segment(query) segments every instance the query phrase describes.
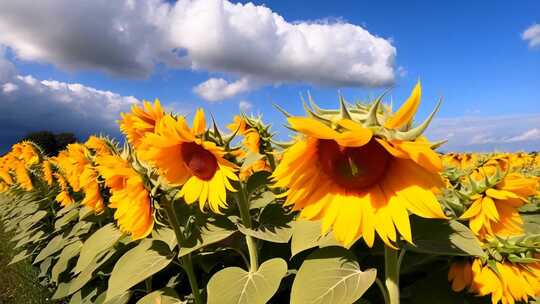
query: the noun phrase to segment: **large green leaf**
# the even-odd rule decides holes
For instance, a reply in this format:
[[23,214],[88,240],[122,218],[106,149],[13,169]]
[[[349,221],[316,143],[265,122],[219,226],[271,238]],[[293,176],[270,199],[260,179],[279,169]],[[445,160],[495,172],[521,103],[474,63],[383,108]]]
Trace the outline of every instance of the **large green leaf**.
[[73,270],[74,273],[77,274],[84,270],[95,257],[99,254],[109,249],[114,246],[123,235],[121,231],[115,227],[113,223],[109,223],[98,230],[89,237],[84,243],[80,253],[80,256],[74,269]]
[[166,267],[171,262],[174,257],[167,244],[158,240],[151,240],[145,239],[137,246],[133,248],[122,256],[115,265],[109,279],[109,283],[106,300],[108,300],[123,293],[132,287]]
[[358,300],[374,282],[376,278],[376,269],[371,269],[361,271],[358,263],[352,253],[346,249],[341,247],[327,247],[318,250],[308,256],[301,266],[294,280],[291,293],[291,304],[321,304],[330,303],[351,304]]
[[320,238],[321,232],[321,226],[319,221],[298,220],[293,223],[293,229],[291,241],[291,256],[294,256],[298,253],[303,251],[317,246]]
[[226,226],[224,227],[215,225],[211,223],[207,223],[205,226],[201,227],[200,230],[189,239],[181,247],[179,251],[179,255],[180,257],[190,253],[206,246],[216,243],[225,239],[232,235],[236,231],[230,227]]
[[67,270],[68,264],[71,259],[80,253],[81,248],[83,244],[80,240],[70,244],[63,248],[61,252],[58,260],[53,267],[51,273],[51,281],[57,283],[60,274]]
[[46,211],[42,210],[38,211],[31,216],[27,218],[26,218],[19,222],[19,226],[24,229],[26,230],[32,227],[32,226],[40,221],[47,216],[48,213]]
[[173,288],[162,288],[164,289],[157,290],[150,293],[145,296],[138,301],[137,304],[157,304],[155,303],[164,304],[183,304],[188,302],[181,301],[176,292]]
[[287,263],[282,259],[278,258],[274,258],[263,263],[256,272],[248,272],[241,268],[237,267],[229,267],[221,270],[212,276],[207,286],[208,298],[207,304],[263,304],[267,303],[277,290],[280,284],[281,280],[285,275],[287,271]]
[[19,240],[15,246],[14,245],[14,249],[20,248],[21,247],[29,243],[33,243],[41,239],[41,238],[45,238],[46,235],[45,232],[40,230],[36,232],[30,236],[26,236]]
[[171,229],[166,227],[162,227],[152,231],[152,238],[156,240],[159,240],[165,242],[169,247],[172,251],[177,245],[177,239],[174,230]]
[[335,238],[332,232],[330,232],[325,235],[321,235],[321,222],[319,221],[298,220],[292,223],[293,228],[292,232],[291,245],[291,256],[294,256],[300,252],[315,247],[323,248],[333,246],[341,246],[339,242]]
[[116,252],[113,248],[95,257],[93,261],[74,279],[67,283],[60,283],[56,291],[52,297],[52,299],[58,299],[63,298],[76,292],[79,290],[94,278],[94,272],[97,270],[111,258]]
[[79,211],[76,209],[72,209],[74,210],[71,210],[67,213],[61,217],[57,220],[56,221],[54,225],[55,230],[59,230],[67,224],[72,221],[76,220],[78,217]]
[[259,217],[259,223],[256,227],[251,229],[247,228],[241,224],[238,224],[238,229],[243,233],[250,236],[271,242],[282,243],[286,243],[290,240],[293,230],[292,224],[294,215],[288,212],[279,204],[270,204],[264,208]]
[[441,255],[464,256],[480,256],[485,255],[478,240],[470,229],[457,221],[453,220],[423,219],[417,216],[411,216],[411,226],[414,245],[408,244],[406,245],[409,250],[424,253]]
[[268,180],[271,174],[270,172],[266,171],[259,171],[254,173],[248,178],[248,179],[246,183],[246,189],[248,193],[251,193],[255,191],[259,188],[263,186],[268,185]]
[[74,241],[66,240],[64,239],[62,235],[56,235],[38,255],[35,259],[33,263],[36,264],[44,260],[44,259],[61,250],[67,245]]
[[256,197],[250,199],[249,206],[250,209],[256,209],[263,208],[274,201],[275,201],[276,198],[274,193],[270,191],[265,191]]
[[13,257],[8,266],[14,264],[15,264],[25,259],[31,255],[25,250],[23,250]]

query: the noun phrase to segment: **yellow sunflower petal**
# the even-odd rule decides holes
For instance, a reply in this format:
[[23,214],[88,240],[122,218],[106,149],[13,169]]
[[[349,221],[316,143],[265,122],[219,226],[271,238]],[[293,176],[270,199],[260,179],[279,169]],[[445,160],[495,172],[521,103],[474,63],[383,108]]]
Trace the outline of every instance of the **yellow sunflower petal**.
[[337,138],[339,134],[334,130],[328,126],[321,122],[317,120],[305,117],[289,117],[288,120],[289,123],[293,129],[299,132],[309,136],[321,139],[333,139]]
[[418,81],[412,92],[410,96],[407,100],[402,106],[395,114],[395,115],[385,122],[385,128],[390,129],[396,129],[400,128],[406,124],[411,121],[415,114],[420,103],[421,95],[421,88],[420,81]]
[[195,116],[193,122],[193,127],[192,131],[195,135],[199,135],[205,132],[206,128],[206,122],[204,110],[202,108],[198,108],[196,111]]

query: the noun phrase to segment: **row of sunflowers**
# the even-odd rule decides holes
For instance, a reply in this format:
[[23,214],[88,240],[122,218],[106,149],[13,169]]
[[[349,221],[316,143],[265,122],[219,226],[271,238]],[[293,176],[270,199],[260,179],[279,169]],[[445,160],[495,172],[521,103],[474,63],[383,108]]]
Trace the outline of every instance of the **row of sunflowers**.
[[420,103],[421,89],[419,82],[398,111],[383,102],[384,94],[371,102],[350,104],[340,97],[338,109],[321,109],[311,98],[305,103],[306,116],[294,116],[280,108],[295,135],[290,142],[278,142],[261,117],[236,116],[225,132],[211,118],[210,123],[202,109],[196,111],[189,126],[186,117],[165,111],[158,101],[133,106],[131,113],[123,113],[118,125],[125,136],[124,144],[101,136],[91,136],[86,142],[70,144],[56,156],[46,156],[36,144],[27,141],[15,144],[0,160],[0,218],[3,229],[14,234],[12,241],[19,253],[10,263],[28,259],[40,269],[39,281],[54,290],[53,299],[73,303],[373,303],[528,303],[540,296],[540,156],[532,153],[442,154],[435,151],[445,142],[432,143],[423,136],[440,105],[422,123],[413,126],[413,119]]

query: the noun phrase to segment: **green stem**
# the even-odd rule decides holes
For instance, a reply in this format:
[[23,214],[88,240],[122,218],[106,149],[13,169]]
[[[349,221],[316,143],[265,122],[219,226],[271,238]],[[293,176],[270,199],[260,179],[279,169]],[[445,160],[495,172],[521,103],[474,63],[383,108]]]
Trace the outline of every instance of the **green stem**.
[[384,301],[385,304],[390,304],[387,291],[386,288],[382,282],[379,278],[376,278],[376,281],[375,281],[381,292],[383,297]]
[[266,156],[271,169],[272,169],[272,173],[275,170],[276,166],[276,162],[273,154],[271,153],[267,153]]
[[[201,297],[200,290],[198,286],[197,279],[195,274],[191,257],[191,254],[186,254],[180,258],[182,266],[188,277],[188,279],[194,298],[195,304],[203,304]],[[179,245],[184,243],[184,236],[179,224],[177,215],[173,205],[172,204],[173,202],[165,199],[165,201],[163,205],[170,223],[174,231]]]
[[389,302],[391,304],[400,304],[399,291],[399,280],[398,257],[398,251],[395,250],[387,246],[385,246],[384,254],[385,258],[385,280],[386,288],[388,292]]
[[183,256],[182,257],[182,261],[183,267],[186,272],[191,289],[194,296],[195,304],[202,304],[201,296],[193,266],[191,254],[187,254]]
[[[237,195],[237,202],[240,213],[241,219],[243,224],[246,228],[251,229],[252,225],[249,209],[247,194],[244,187],[240,183]],[[250,266],[250,272],[256,272],[258,269],[258,258],[257,245],[255,239],[249,235],[245,235],[246,242],[249,254]]]

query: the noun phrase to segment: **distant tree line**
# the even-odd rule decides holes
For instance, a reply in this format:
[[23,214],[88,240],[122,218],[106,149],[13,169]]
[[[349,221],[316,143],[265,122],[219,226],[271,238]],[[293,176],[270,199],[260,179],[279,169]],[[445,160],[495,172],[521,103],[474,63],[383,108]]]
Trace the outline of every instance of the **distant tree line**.
[[74,134],[69,132],[57,133],[56,134],[49,131],[39,131],[37,132],[32,132],[28,134],[20,141],[29,140],[40,146],[43,150],[46,155],[51,156],[55,156],[69,144],[79,141]]

